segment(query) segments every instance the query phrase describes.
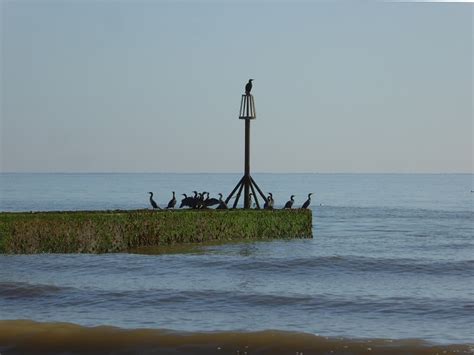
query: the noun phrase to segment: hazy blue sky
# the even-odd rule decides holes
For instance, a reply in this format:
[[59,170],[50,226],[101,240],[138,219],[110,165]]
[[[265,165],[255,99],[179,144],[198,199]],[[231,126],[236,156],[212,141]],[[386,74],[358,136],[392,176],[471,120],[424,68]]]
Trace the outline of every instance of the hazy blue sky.
[[243,121],[238,119],[240,97],[247,79],[253,78],[257,118],[252,124],[252,170],[260,172],[471,172],[473,165],[473,4],[409,3],[335,3],[251,2],[77,1],[1,1],[1,70],[0,171],[83,172],[238,172],[243,170]]

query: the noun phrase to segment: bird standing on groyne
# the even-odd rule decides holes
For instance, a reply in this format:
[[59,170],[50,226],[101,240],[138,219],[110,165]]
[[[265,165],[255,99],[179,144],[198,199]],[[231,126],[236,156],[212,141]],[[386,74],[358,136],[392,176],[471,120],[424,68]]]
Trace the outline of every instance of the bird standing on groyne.
[[284,207],[284,209],[291,209],[294,203],[294,195],[291,195],[290,200],[286,202],[286,203]]
[[301,208],[304,209],[308,208],[311,202],[311,195],[314,193],[309,193],[308,196],[308,198],[304,203]]
[[250,206],[252,207],[256,207],[256,197],[254,197],[253,193],[249,193],[249,198]]
[[250,95],[250,93],[252,89],[252,81],[255,79],[249,79],[249,80],[245,87],[245,93],[246,95]]
[[183,194],[181,195],[185,197],[181,200],[181,203],[179,207],[180,208],[187,206],[190,207],[191,202],[193,199],[192,197],[188,197],[186,194]]
[[207,198],[203,201],[203,205],[204,207],[208,207],[216,205],[219,205],[220,201],[218,199],[214,198],[210,198],[209,192],[204,193],[207,194]]
[[193,191],[194,195],[195,196],[187,196],[186,194],[182,194],[184,197],[181,201],[179,208],[185,207],[189,207],[195,209],[195,208],[199,208],[201,200],[200,199],[200,195],[197,191]]
[[167,209],[174,209],[176,204],[175,191],[172,191],[173,197],[172,195],[172,199],[169,202],[167,206]]
[[273,209],[274,203],[274,201],[272,193],[269,193],[269,197],[268,195],[267,199],[264,204],[264,209]]
[[154,210],[155,209],[160,209],[160,208],[154,200],[153,197],[153,192],[147,192],[150,194],[150,198],[149,199],[151,204]]
[[228,209],[228,207],[224,200],[223,201],[223,196],[220,192],[218,195],[219,195],[219,204],[217,208],[215,209]]
[[198,208],[199,206],[200,198],[200,194],[195,190],[193,191],[194,195],[192,198],[191,203],[189,206],[189,207],[194,208]]
[[198,193],[198,195],[196,199],[196,202],[194,208],[199,209],[203,208],[204,206],[203,202],[204,202],[205,196],[207,192],[205,190],[204,192]]

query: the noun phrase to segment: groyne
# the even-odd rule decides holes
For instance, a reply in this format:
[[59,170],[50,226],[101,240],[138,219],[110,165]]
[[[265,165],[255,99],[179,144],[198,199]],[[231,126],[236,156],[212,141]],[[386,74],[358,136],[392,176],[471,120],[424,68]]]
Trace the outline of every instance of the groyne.
[[236,210],[164,210],[160,211],[144,210],[37,212],[0,212],[0,253],[18,254],[47,253],[97,253],[124,252],[143,247],[154,246],[162,246],[183,243],[200,243],[210,241],[224,241],[248,239],[257,240],[283,238],[312,238],[312,214],[310,210],[299,209],[287,210],[252,210],[238,209]]

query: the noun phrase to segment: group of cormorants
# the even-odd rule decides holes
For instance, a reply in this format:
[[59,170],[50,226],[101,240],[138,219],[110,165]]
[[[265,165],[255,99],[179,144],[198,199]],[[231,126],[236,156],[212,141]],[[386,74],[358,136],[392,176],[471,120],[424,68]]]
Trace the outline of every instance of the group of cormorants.
[[[264,204],[264,209],[273,209],[274,205],[274,199],[272,193],[269,193],[269,194]],[[295,195],[291,195],[289,200],[284,205],[283,209],[292,209],[294,204],[294,199]],[[311,195],[314,193],[309,193],[307,199],[303,204],[300,209],[307,209],[309,206],[311,202]]]
[[[214,198],[210,198],[209,192],[205,192],[199,193],[193,190],[194,196],[188,196],[185,194],[181,194],[185,197],[181,201],[179,208],[187,207],[195,209],[209,208],[209,207],[217,205],[216,209],[227,209],[227,206],[224,200],[222,199],[223,195],[219,192],[219,199]],[[167,206],[166,209],[175,209],[177,201],[175,191],[172,191],[172,197]],[[153,192],[149,192],[150,196],[150,203],[154,209],[162,209],[158,205],[153,198]]]
[[185,194],[181,194],[185,197],[181,201],[180,208],[185,207],[196,209],[208,208],[217,205],[216,209],[227,209],[228,207],[223,199],[223,195],[219,192],[219,199],[214,198],[210,198],[210,193],[205,191],[199,194],[197,191],[193,191],[194,196],[188,196]]
[[[294,203],[294,199],[295,195],[291,195],[290,200],[286,202],[285,206],[284,204],[284,209],[290,209],[292,208]],[[307,199],[303,204],[301,207],[303,209],[307,209],[309,206],[311,202],[311,195],[314,193],[309,193]]]
[[[200,193],[193,191],[194,196],[187,196],[187,194],[181,194],[185,197],[181,201],[179,208],[187,207],[193,209],[206,209],[213,206],[218,206],[214,209],[229,209],[226,203],[223,199],[223,195],[219,192],[219,199],[211,198],[209,192],[204,191]],[[274,209],[274,201],[273,194],[269,193],[268,197],[267,197],[263,207],[265,209]],[[168,203],[166,209],[175,209],[177,201],[175,191],[172,191],[172,198]],[[294,200],[295,195],[291,195],[290,199],[285,204],[283,208],[285,209],[289,209],[293,208]],[[161,209],[153,198],[153,192],[149,192],[150,195],[149,200],[153,209]],[[307,199],[300,208],[307,209],[311,202],[311,195],[314,193],[309,193]],[[253,194],[250,194],[252,199]]]

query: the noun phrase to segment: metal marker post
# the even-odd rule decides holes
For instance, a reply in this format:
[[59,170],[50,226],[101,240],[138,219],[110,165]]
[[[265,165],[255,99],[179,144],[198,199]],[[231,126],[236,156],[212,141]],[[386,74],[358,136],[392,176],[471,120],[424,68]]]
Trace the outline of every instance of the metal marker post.
[[237,205],[243,188],[244,196],[244,208],[247,209],[251,208],[250,190],[252,190],[257,207],[260,208],[260,206],[257,195],[255,193],[255,187],[263,200],[267,199],[253,179],[250,174],[250,121],[256,118],[255,104],[253,95],[249,94],[242,95],[240,109],[239,119],[245,120],[245,150],[244,175],[227,198],[225,202],[228,203],[236,191],[237,191],[236,199],[233,204],[234,209]]

